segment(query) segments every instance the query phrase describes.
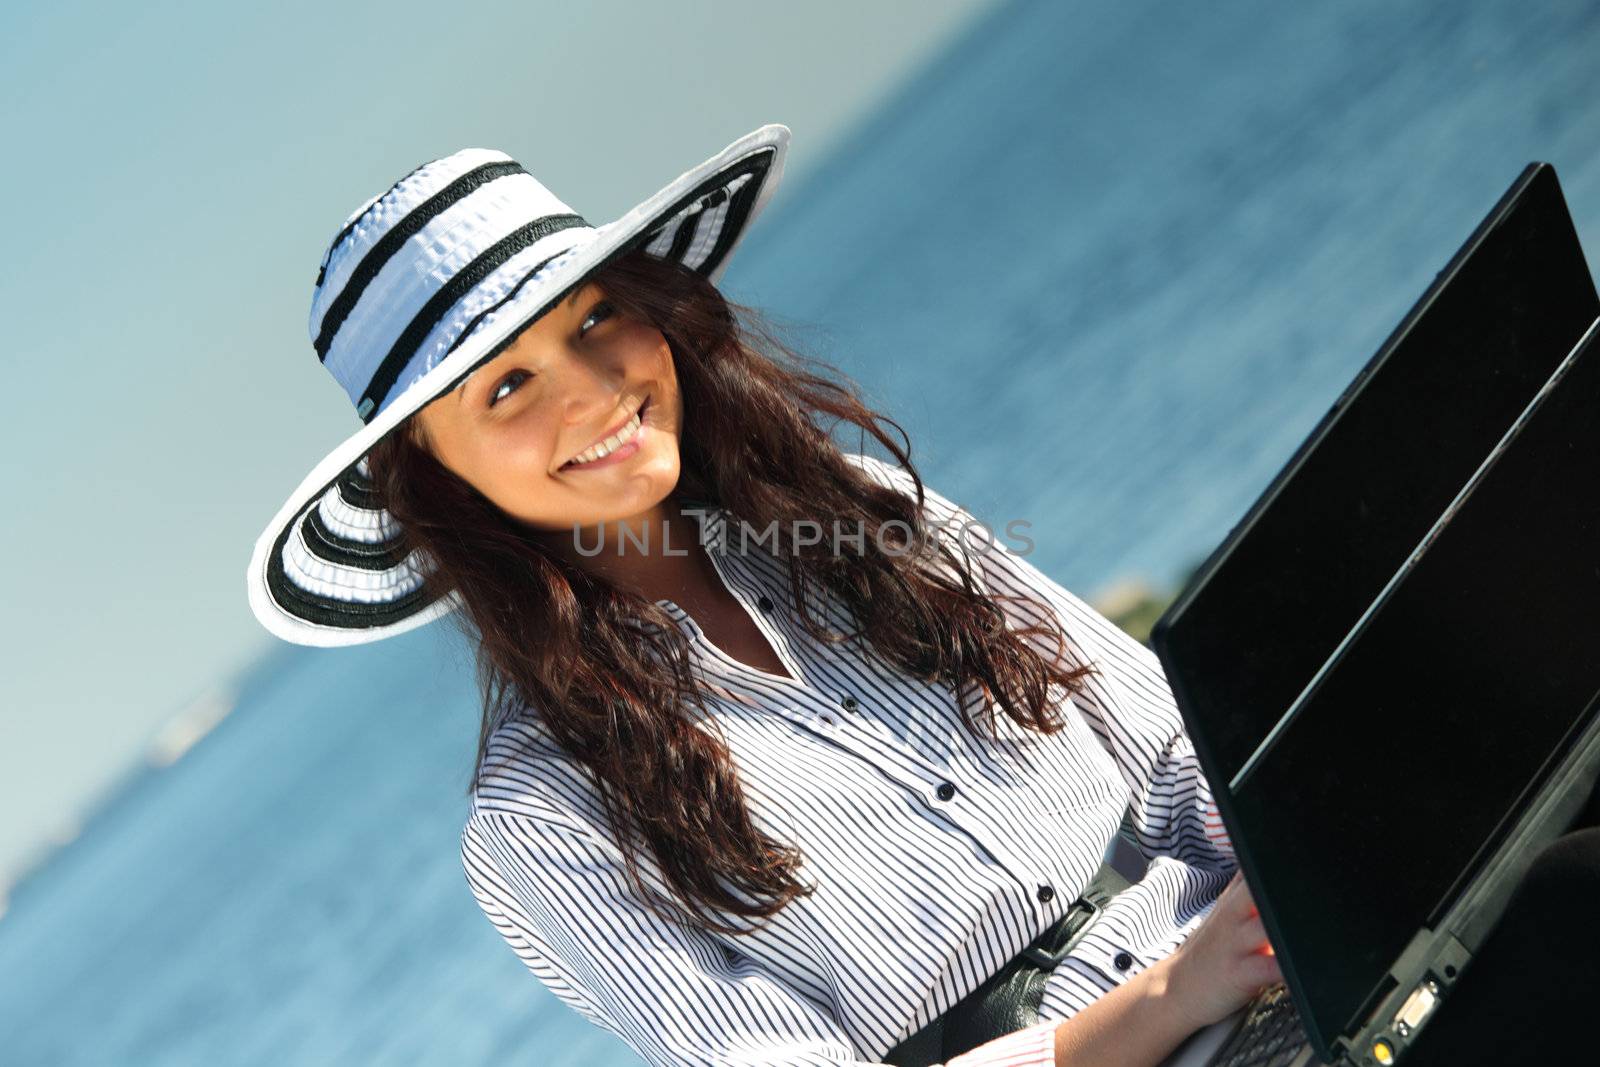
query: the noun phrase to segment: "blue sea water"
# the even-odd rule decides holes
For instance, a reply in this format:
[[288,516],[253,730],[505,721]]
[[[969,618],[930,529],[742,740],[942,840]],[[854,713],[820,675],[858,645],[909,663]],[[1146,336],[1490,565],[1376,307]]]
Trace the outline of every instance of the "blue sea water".
[[[804,185],[784,188],[725,279],[733,297],[827,329],[795,336],[852,375],[908,432],[927,481],[995,525],[1031,521],[1035,563],[1086,594],[1123,575],[1170,582],[1221,539],[1528,160],[1555,162],[1592,263],[1600,233],[1600,12],[1593,3],[1174,5],[1144,0],[1039,3],[1003,6],[864,123]],[[233,712],[171,768],[134,775],[70,846],[18,888],[0,924],[0,1062],[7,1064],[622,1064],[636,1061],[624,1047],[553,1000],[512,955],[469,898],[455,855],[478,719],[468,651],[441,625],[372,647],[329,651],[283,647],[235,683]]]

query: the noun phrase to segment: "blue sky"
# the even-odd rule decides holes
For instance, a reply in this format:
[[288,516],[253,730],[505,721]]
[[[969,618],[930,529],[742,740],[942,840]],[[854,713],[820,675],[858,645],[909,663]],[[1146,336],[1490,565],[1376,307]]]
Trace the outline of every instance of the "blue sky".
[[317,363],[305,332],[312,282],[322,249],[351,209],[420,162],[470,145],[505,149],[590,221],[608,220],[753,127],[781,121],[794,130],[784,187],[801,185],[842,135],[911,72],[994,6],[993,0],[816,1],[803,5],[740,2],[426,5],[395,3],[224,5],[192,3],[8,5],[0,11],[0,115],[8,254],[0,262],[0,307],[8,324],[0,444],[5,454],[0,540],[8,558],[0,630],[8,660],[0,674],[0,884],[37,849],[70,833],[93,800],[185,708],[226,702],[226,679],[272,645],[245,602],[242,574],[257,532],[316,460],[358,425],[347,399]]

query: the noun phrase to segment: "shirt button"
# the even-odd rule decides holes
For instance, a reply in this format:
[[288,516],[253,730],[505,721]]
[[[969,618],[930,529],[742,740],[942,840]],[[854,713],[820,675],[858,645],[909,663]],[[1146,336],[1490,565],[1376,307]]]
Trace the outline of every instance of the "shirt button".
[[947,782],[943,782],[936,788],[936,796],[943,801],[949,801],[955,794],[956,790],[954,784]]
[[774,602],[767,596],[763,594],[758,597],[758,605],[762,611],[770,613],[774,610]]
[[1119,953],[1114,957],[1113,964],[1118,971],[1126,971],[1133,965],[1134,961],[1131,955],[1125,951]]
[[858,707],[858,702],[855,697],[846,695],[841,701],[841,707],[848,711],[856,711]]
[[1042,903],[1047,903],[1054,898],[1055,892],[1051,885],[1046,884],[1038,886],[1036,895],[1038,900]]

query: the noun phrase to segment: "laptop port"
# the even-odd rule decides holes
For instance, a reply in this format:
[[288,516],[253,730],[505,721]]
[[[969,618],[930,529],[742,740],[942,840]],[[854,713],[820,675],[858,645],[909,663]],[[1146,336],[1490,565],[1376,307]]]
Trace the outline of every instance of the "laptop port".
[[1408,1038],[1420,1026],[1436,1007],[1439,1001],[1439,987],[1433,979],[1429,978],[1417,987],[1402,1004],[1393,1021],[1393,1026],[1400,1035]]

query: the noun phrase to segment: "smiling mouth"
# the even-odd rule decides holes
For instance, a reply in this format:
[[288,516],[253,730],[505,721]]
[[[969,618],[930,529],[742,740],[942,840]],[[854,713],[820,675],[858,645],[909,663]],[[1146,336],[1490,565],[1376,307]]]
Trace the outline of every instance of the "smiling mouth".
[[[617,429],[601,438],[601,442],[607,440],[616,433],[621,432],[637,418],[639,425],[632,436],[636,437],[643,429],[645,414],[653,397],[647,396],[636,411]],[[576,456],[562,464],[558,470],[565,470],[584,465],[588,463],[597,462],[606,456],[602,456],[590,460],[580,461]],[[579,453],[580,456],[597,446],[592,445]],[[631,437],[630,441],[619,444],[617,448],[627,447],[631,442]],[[605,455],[611,455],[615,449]]]

